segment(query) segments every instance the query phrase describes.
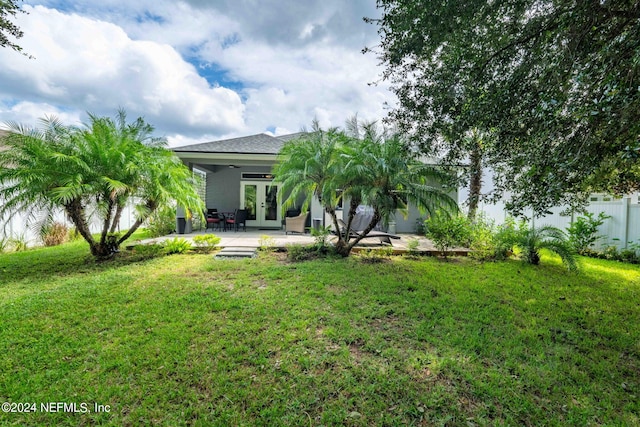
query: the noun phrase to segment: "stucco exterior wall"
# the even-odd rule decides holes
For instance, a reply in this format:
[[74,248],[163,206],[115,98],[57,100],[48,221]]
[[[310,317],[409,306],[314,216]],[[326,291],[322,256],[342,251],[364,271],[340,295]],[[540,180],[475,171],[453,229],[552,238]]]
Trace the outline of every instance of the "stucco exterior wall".
[[240,187],[241,177],[243,172],[270,173],[272,168],[263,166],[242,166],[237,168],[219,167],[215,172],[207,171],[206,204],[208,209],[213,208],[218,209],[219,212],[232,212],[240,207]]

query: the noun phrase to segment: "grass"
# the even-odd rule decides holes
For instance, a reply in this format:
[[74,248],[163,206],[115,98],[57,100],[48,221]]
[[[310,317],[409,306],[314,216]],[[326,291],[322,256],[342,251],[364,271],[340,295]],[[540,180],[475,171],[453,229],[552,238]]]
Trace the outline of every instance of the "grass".
[[[0,413],[0,425],[205,425],[357,425],[640,425],[640,267],[601,260],[583,259],[581,274],[568,274],[557,258],[545,257],[541,266],[529,266],[516,261],[480,264],[464,258],[445,263],[436,259],[396,259],[368,265],[355,258],[288,264],[275,253],[262,253],[258,259],[214,261],[210,255],[179,255],[143,260],[130,253],[115,262],[97,263],[90,259],[85,243],[78,243],[0,256],[0,402],[36,402],[37,413]],[[109,413],[42,413],[40,403],[61,402],[109,405]]]

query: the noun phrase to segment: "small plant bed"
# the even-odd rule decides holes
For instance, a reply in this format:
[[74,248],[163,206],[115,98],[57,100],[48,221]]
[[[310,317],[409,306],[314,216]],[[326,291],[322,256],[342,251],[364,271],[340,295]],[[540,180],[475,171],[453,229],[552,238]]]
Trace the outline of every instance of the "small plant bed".
[[[3,402],[36,402],[37,413],[0,412],[0,425],[112,426],[133,425],[324,425],[328,426],[413,425],[640,425],[640,266],[580,257],[581,271],[569,275],[559,257],[543,250],[540,266],[514,261],[480,263],[466,256],[447,263],[431,258],[387,257],[384,262],[366,263],[357,258],[328,257],[302,262],[278,262],[281,253],[263,251],[254,259],[213,261],[210,254],[175,254],[159,258],[135,259],[135,250],[109,261],[94,262],[83,241],[54,247],[0,255],[0,391]],[[43,412],[39,405],[45,402],[70,402],[108,405],[109,412]]]

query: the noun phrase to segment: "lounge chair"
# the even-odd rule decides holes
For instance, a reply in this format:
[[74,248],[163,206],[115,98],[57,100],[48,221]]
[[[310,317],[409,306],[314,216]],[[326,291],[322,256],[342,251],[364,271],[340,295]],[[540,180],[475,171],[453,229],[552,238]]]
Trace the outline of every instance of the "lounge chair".
[[285,234],[288,234],[290,232],[294,232],[304,234],[305,232],[305,228],[306,220],[308,216],[308,212],[294,217],[285,217]]
[[[364,238],[379,238],[381,243],[391,244],[391,239],[400,239],[400,236],[399,236],[382,231],[375,230],[371,230]],[[364,233],[361,231],[357,231],[352,229],[350,232],[350,237],[355,238],[362,235]],[[338,219],[338,224],[341,230],[346,230],[347,226],[342,219]]]

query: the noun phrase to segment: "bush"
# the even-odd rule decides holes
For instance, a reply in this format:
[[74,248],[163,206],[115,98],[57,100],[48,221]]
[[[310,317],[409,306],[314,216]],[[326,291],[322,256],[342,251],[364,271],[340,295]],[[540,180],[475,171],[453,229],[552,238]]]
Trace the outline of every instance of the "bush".
[[446,258],[447,252],[456,246],[467,246],[470,242],[471,234],[469,222],[467,218],[461,215],[450,216],[443,212],[439,212],[425,221],[426,232],[426,236],[432,240],[437,249],[441,252],[442,256]]
[[359,252],[359,257],[362,262],[367,263],[379,263],[389,259],[393,253],[393,248],[389,246],[384,247],[376,248],[370,248],[364,249]]
[[140,259],[146,259],[155,258],[166,254],[165,246],[161,244],[153,243],[155,244],[145,244],[135,245],[132,250]]
[[163,243],[164,249],[167,254],[178,254],[186,252],[191,249],[192,246],[190,242],[183,238],[176,238],[171,239],[167,240]]
[[636,252],[636,250],[631,248],[627,248],[620,251],[619,254],[620,261],[628,263],[634,264],[638,262],[638,258]]
[[516,222],[514,218],[508,217],[504,223],[497,227],[497,229],[494,235],[495,253],[494,257],[498,260],[504,260],[513,254],[514,247],[519,240],[521,235],[527,232],[528,227],[525,221]]
[[488,260],[496,258],[497,247],[496,234],[493,222],[488,220],[485,216],[477,216],[475,220],[469,223],[470,242],[469,247],[471,251],[468,256],[478,260]]
[[146,221],[146,229],[149,233],[150,237],[158,237],[168,235],[175,231],[176,223],[176,210],[175,206],[161,206],[152,213]]
[[315,247],[311,246],[296,244],[287,245],[287,260],[294,262],[299,262],[309,260],[318,257],[317,251]]
[[262,235],[259,239],[259,250],[262,251],[271,251],[275,250],[276,243],[274,238],[273,238],[268,235]]
[[75,241],[83,239],[82,235],[79,233],[76,227],[71,227],[68,231],[67,240],[70,241]]
[[311,234],[313,238],[314,236],[315,245],[318,250],[324,250],[328,245],[328,237],[331,233],[331,225],[326,227],[320,227],[319,229],[311,228]]
[[222,239],[214,234],[205,234],[203,235],[198,235],[193,237],[193,241],[197,247],[209,251],[213,250],[220,242]]
[[21,234],[13,237],[10,237],[7,242],[7,248],[11,248],[15,252],[20,252],[28,250],[28,244],[25,235]]
[[291,262],[298,262],[321,258],[335,255],[335,251],[332,246],[327,246],[320,248],[315,245],[288,244],[286,248],[287,254],[287,260]]
[[41,238],[44,245],[48,247],[60,245],[68,240],[69,229],[64,223],[54,222],[41,230]]
[[588,252],[601,236],[596,235],[599,227],[610,217],[602,212],[601,211],[596,219],[593,213],[586,213],[585,216],[580,216],[566,229],[569,236],[569,240],[577,252],[582,255],[587,255]]
[[407,249],[406,256],[410,258],[417,258],[419,254],[418,248],[419,246],[419,240],[415,238],[409,238],[407,242]]
[[615,245],[611,245],[606,247],[604,251],[602,252],[602,256],[604,259],[611,260],[618,260],[620,256],[618,248]]
[[522,250],[521,256],[524,261],[534,265],[538,265],[540,261],[540,249],[547,249],[559,255],[568,269],[574,271],[578,269],[575,257],[575,250],[563,231],[555,227],[549,226],[543,226],[536,228],[520,229],[516,234],[513,244]]

